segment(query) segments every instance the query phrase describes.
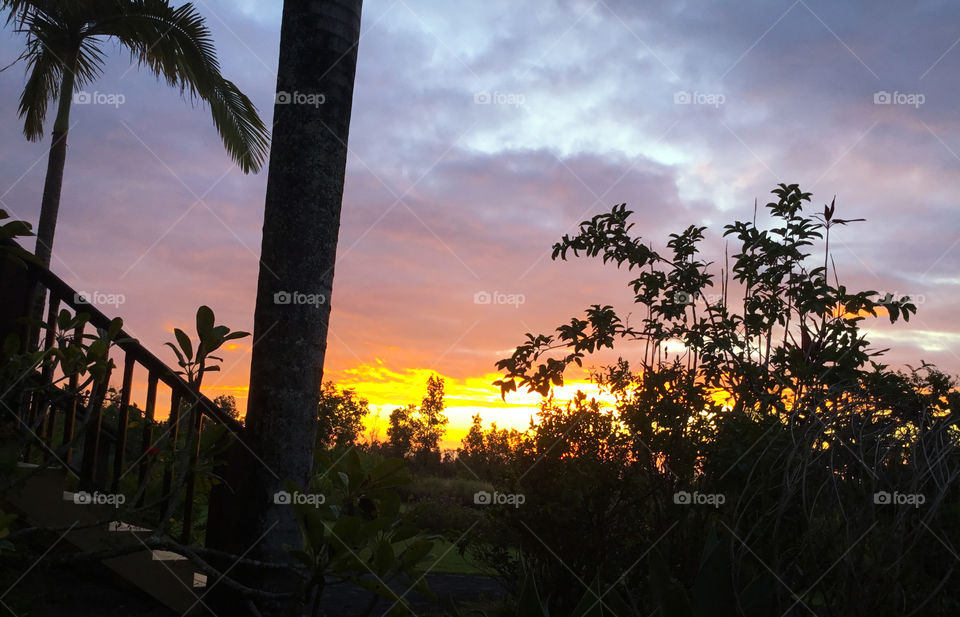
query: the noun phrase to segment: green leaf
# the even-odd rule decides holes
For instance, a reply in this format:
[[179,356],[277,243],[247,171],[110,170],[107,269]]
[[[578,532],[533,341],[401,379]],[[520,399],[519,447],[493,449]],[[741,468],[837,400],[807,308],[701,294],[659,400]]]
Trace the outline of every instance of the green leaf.
[[178,364],[181,366],[185,366],[187,363],[179,349],[171,342],[166,342],[165,345],[170,347],[176,355],[178,360]]
[[401,458],[389,458],[378,464],[370,473],[371,481],[375,483],[388,477],[403,469],[406,464],[405,460]]
[[196,316],[196,321],[197,331],[201,341],[210,339],[212,337],[215,319],[213,311],[207,305],[203,305],[198,308]]
[[174,328],[174,333],[178,343],[188,361],[193,359],[193,346],[190,337],[182,330],[178,328]]
[[422,539],[414,542],[405,550],[401,553],[400,558],[403,568],[409,568],[415,566],[427,556],[433,548],[434,544],[431,540]]
[[533,576],[528,574],[521,589],[520,597],[518,603],[518,615],[525,617],[550,617],[546,607],[541,601]]
[[373,561],[374,569],[378,574],[383,575],[387,573],[393,565],[395,560],[395,555],[391,543],[382,538],[375,549]]

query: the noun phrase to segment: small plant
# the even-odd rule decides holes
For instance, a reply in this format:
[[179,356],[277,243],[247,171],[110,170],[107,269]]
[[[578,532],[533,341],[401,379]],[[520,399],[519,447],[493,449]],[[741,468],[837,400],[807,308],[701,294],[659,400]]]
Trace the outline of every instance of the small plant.
[[26,267],[27,262],[38,262],[35,256],[15,243],[18,238],[34,236],[30,223],[19,220],[12,220],[5,222],[11,216],[4,210],[0,208],[0,261],[6,260],[14,263],[20,267]]
[[196,315],[196,328],[199,341],[194,355],[194,347],[190,337],[181,329],[175,328],[176,345],[171,342],[164,343],[176,353],[178,365],[183,369],[176,373],[186,378],[189,384],[199,391],[205,373],[219,371],[220,367],[210,362],[222,362],[222,358],[212,355],[227,341],[243,338],[249,336],[249,332],[237,331],[232,332],[228,327],[223,325],[215,326],[215,317],[213,311],[207,306],[203,305],[198,308]]
[[[390,615],[409,615],[409,604],[405,598],[396,594],[386,583],[401,574],[416,582],[415,589],[429,596],[431,593],[418,568],[429,555],[434,541],[423,536],[401,513],[401,500],[397,489],[409,482],[405,460],[395,458],[382,460],[377,457],[360,455],[354,448],[346,454],[335,460],[329,452],[319,451],[315,455],[318,468],[325,471],[314,477],[311,486],[312,503],[299,503],[293,498],[291,504],[303,534],[303,547],[290,549],[291,553],[310,572],[305,594],[314,598],[313,614],[318,615],[320,601],[328,576],[363,587],[372,593],[371,609],[380,597],[392,602]],[[287,489],[291,495],[303,492],[296,485],[288,484]]]

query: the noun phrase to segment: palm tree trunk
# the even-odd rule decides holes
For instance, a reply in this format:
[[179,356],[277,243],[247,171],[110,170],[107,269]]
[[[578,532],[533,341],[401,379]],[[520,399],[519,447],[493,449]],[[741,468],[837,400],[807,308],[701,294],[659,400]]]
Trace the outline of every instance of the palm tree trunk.
[[[43,191],[34,253],[43,267],[50,268],[54,238],[60,202],[67,149],[67,139],[69,128],[69,119],[75,78],[73,70],[67,68],[63,73],[60,89],[57,114],[54,124]],[[38,285],[33,291],[30,307],[30,317],[37,321],[42,321],[44,310],[45,290]],[[30,327],[28,349],[36,349],[39,342],[40,329]],[[75,61],[68,66],[75,67]]]
[[69,120],[75,76],[71,70],[64,70],[59,96],[58,110],[53,129],[38,225],[35,254],[45,268],[50,266],[54,237],[60,202],[67,148],[67,138],[69,127]]
[[[262,536],[254,552],[261,560],[291,561],[283,545],[300,547],[301,533],[289,505],[275,504],[273,496],[288,479],[307,491],[322,380],[341,207],[361,17],[362,0],[284,0],[274,124],[265,206],[261,259],[254,322],[254,339],[245,437],[256,458],[238,447],[241,473],[230,484],[243,490],[241,509],[220,510],[213,504],[207,539],[220,548],[241,554]],[[262,570],[246,572],[250,583],[279,593],[298,588],[290,575],[276,576]],[[276,603],[260,607],[264,616],[300,614],[298,605]],[[230,522],[214,520],[220,511]]]

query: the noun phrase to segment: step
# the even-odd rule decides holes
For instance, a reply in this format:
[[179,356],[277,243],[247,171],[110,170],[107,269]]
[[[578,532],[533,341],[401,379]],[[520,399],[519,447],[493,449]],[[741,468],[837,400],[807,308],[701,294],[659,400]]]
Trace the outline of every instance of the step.
[[72,520],[62,515],[59,506],[62,499],[63,484],[66,477],[66,470],[60,467],[49,467],[39,471],[39,465],[21,462],[17,464],[19,473],[36,473],[24,485],[10,491],[7,496],[7,501],[18,513],[29,519],[33,525],[44,527],[58,527],[72,524]]
[[118,509],[108,504],[77,503],[77,493],[62,490],[67,472],[62,468],[48,468],[38,471],[38,465],[18,463],[21,472],[37,471],[19,490],[8,493],[7,502],[26,520],[37,527],[66,528],[76,523],[80,527],[103,521],[110,521],[106,525],[73,529],[64,536],[67,541],[81,551],[87,552],[139,546],[143,549],[129,554],[101,560],[108,568],[180,615],[199,614],[204,606],[197,600],[203,593],[207,578],[194,572],[193,564],[184,556],[171,551],[151,550],[142,547],[141,539],[150,535],[150,529],[111,519]]
[[[76,530],[67,535],[67,540],[84,551],[95,551],[126,547],[142,547],[138,552],[102,560],[105,565],[123,578],[180,614],[197,612],[203,606],[197,601],[199,594],[194,591],[194,566],[185,556],[168,551],[146,549],[140,540],[150,535],[152,530],[120,521],[112,521],[104,528],[91,528]],[[74,503],[74,493],[64,492],[62,507],[78,520],[94,521],[107,519],[117,509],[107,505]]]

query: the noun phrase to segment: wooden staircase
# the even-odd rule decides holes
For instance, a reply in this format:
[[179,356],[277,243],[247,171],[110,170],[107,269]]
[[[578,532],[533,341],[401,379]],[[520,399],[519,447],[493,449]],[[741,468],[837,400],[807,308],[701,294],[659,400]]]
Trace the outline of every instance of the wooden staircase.
[[[241,441],[244,428],[123,331],[111,357],[123,369],[118,382],[110,370],[83,392],[76,391],[76,379],[60,391],[71,393],[70,398],[50,397],[50,389],[57,380],[54,370],[41,366],[32,377],[48,387],[26,389],[19,399],[19,426],[25,443],[15,475],[22,479],[0,497],[31,526],[65,531],[64,540],[83,553],[114,554],[101,560],[109,569],[181,615],[202,613],[206,579],[188,558],[175,552],[149,549],[144,542],[159,527],[167,528],[172,519],[177,525],[164,538],[185,546],[202,544],[205,531],[196,529],[196,521],[206,515],[207,499],[198,501],[197,470],[201,434],[219,424]],[[39,336],[8,316],[0,313],[0,342],[11,331],[20,335],[25,352],[28,340],[38,340],[42,350],[62,343],[63,332],[54,336],[60,311],[89,314],[91,327],[106,330],[112,321],[51,272],[31,264],[25,273],[8,271],[0,263],[0,296],[19,299],[21,315],[38,285],[46,291],[46,335]],[[142,411],[139,439],[129,440],[134,378],[139,371],[146,379],[146,397]],[[154,422],[160,386],[170,391],[170,416],[162,422]],[[120,496],[127,502],[123,509],[104,503],[89,503],[89,494]],[[111,403],[112,422],[104,416],[105,403]],[[110,387],[118,393],[110,401],[104,398]],[[82,328],[68,334],[79,340],[84,334]],[[206,530],[216,521],[208,520]]]
[[130,553],[100,560],[103,564],[124,580],[129,582],[180,615],[201,615],[202,604],[200,600],[206,586],[206,576],[196,572],[191,562],[184,556],[168,551],[146,549],[143,540],[152,533],[149,529],[110,519],[117,512],[113,506],[77,502],[77,493],[64,490],[66,471],[62,468],[39,469],[35,464],[20,463],[21,471],[32,475],[20,490],[16,490],[7,496],[7,501],[25,521],[34,526],[55,529],[69,529],[63,539],[79,551],[95,553],[106,551],[133,549]]

